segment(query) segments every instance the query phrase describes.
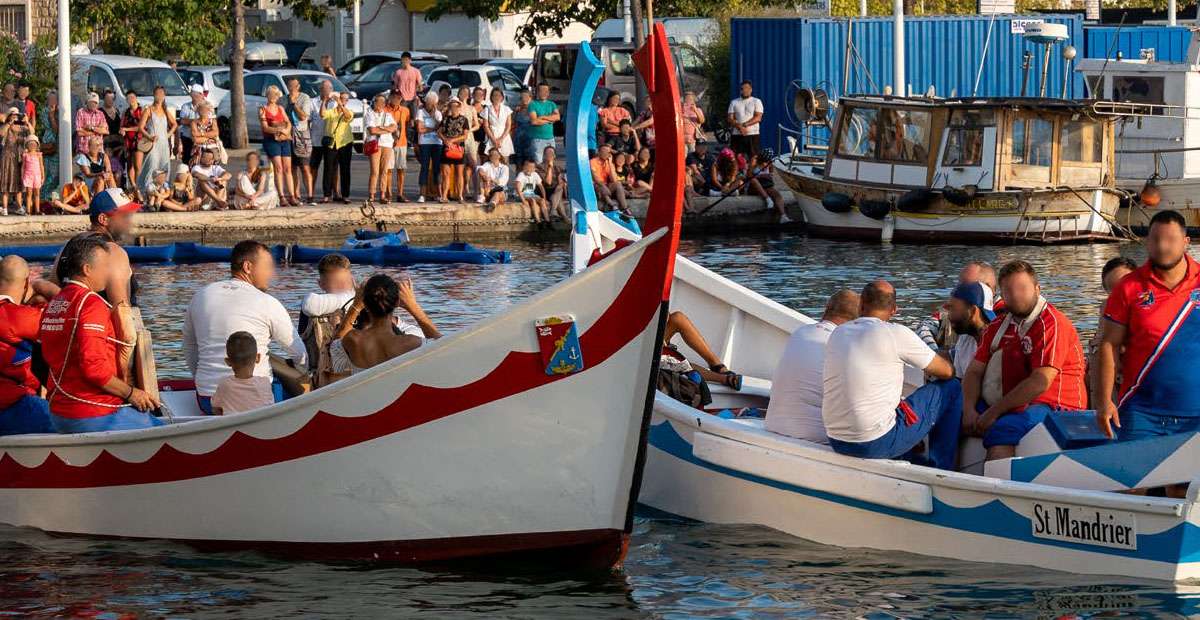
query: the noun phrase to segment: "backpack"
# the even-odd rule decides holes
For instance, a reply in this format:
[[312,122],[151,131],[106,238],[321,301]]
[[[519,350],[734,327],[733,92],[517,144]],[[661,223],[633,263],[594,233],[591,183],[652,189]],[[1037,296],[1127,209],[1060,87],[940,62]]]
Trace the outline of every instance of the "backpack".
[[330,344],[352,301],[350,301],[340,309],[320,316],[310,316],[301,338],[306,348],[309,362],[309,369],[312,374],[312,385],[314,389],[327,385],[349,375],[333,372],[330,351]]
[[660,368],[657,377],[657,389],[678,401],[698,409],[704,407],[712,402],[711,394],[707,385],[695,371],[683,372]]

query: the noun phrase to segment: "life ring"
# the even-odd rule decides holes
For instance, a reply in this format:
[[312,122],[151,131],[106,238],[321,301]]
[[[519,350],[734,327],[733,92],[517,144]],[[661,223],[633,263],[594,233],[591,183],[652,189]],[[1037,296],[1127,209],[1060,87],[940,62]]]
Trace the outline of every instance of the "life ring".
[[922,212],[929,209],[935,196],[931,190],[923,188],[918,188],[909,191],[899,197],[896,203],[896,208],[898,211],[911,212]]
[[824,208],[831,213],[848,213],[851,209],[853,205],[853,199],[848,195],[836,192],[828,192],[823,195],[821,202]]
[[859,206],[859,211],[863,215],[872,219],[882,220],[891,212],[892,208],[889,202],[882,200],[862,200]]

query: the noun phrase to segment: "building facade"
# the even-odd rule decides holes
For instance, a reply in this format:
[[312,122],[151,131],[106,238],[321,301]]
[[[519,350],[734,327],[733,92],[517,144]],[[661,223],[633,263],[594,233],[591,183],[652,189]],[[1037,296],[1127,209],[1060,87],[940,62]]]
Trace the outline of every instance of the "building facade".
[[57,10],[57,0],[0,0],[0,32],[10,34],[23,43],[31,43],[40,36],[53,34],[56,30]]

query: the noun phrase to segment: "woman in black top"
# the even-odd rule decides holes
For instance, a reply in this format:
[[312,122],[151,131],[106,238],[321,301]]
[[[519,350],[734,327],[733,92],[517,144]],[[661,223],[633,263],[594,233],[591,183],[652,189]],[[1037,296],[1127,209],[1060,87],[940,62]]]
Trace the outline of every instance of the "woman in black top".
[[632,173],[630,177],[630,181],[633,197],[644,198],[650,195],[652,187],[654,168],[654,164],[651,158],[651,153],[649,147],[642,147],[637,154],[637,158],[631,166]]

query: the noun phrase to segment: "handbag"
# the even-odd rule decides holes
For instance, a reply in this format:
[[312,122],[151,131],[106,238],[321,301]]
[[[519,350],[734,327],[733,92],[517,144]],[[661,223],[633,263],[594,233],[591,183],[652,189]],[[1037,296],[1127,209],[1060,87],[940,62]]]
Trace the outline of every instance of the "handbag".
[[450,143],[445,146],[444,153],[444,158],[452,160],[462,160],[464,156],[464,150],[461,143]]
[[363,154],[369,156],[378,153],[380,149],[379,143],[378,139],[364,141],[363,150]]
[[137,143],[137,151],[144,153],[149,153],[153,148],[156,140],[144,137],[140,137]]

